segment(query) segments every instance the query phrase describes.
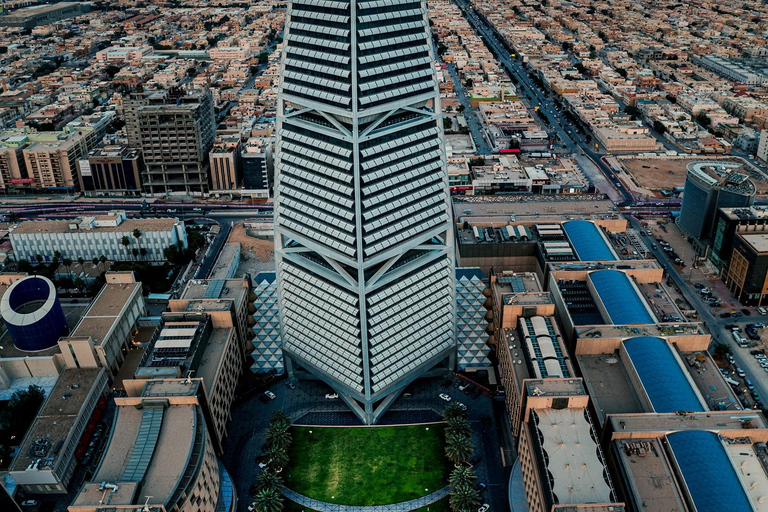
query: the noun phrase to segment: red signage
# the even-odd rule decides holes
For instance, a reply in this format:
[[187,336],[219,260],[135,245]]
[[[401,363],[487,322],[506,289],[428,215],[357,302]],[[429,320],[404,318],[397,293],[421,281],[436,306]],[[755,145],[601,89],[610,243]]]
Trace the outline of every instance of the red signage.
[[520,149],[501,149],[500,148],[499,153],[519,153],[521,152]]
[[474,188],[470,185],[466,186],[454,186],[450,187],[450,192],[465,191],[471,190]]

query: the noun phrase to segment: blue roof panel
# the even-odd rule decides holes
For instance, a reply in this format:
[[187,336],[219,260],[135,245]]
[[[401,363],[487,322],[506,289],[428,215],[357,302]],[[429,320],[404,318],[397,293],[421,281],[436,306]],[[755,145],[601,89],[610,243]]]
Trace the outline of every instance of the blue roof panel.
[[656,337],[636,337],[623,341],[625,348],[648,396],[655,412],[664,413],[670,413],[680,411],[692,411],[701,412],[705,410],[685,374],[667,341]]
[[610,318],[611,323],[615,325],[642,324],[654,324],[656,321],[645,306],[643,299],[639,296],[627,275],[622,271],[607,269],[590,272],[589,277]]
[[707,431],[692,430],[676,432],[668,435],[667,439],[682,474],[684,482],[698,512],[747,511],[753,510],[751,503],[724,447],[717,434]]
[[563,223],[563,227],[578,257],[582,261],[612,261],[619,260],[608,244],[597,226],[593,222],[582,220],[574,220]]

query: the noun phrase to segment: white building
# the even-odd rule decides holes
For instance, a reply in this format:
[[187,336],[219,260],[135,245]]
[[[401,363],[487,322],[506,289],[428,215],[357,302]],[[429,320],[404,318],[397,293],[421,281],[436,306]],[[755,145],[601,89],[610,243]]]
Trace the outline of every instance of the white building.
[[[82,217],[71,220],[24,221],[11,230],[10,237],[16,260],[35,261],[37,255],[41,255],[45,261],[51,261],[56,251],[60,251],[62,258],[91,260],[103,256],[112,261],[143,259],[149,261],[165,261],[164,249],[172,245],[188,247],[184,222],[175,218],[127,219],[124,211],[113,211],[106,215]],[[128,246],[122,244],[123,237],[128,237]],[[142,234],[138,239],[134,235],[136,229]],[[141,249],[146,250],[146,255],[141,257]],[[133,253],[134,248],[140,253],[137,257]]]
[[757,158],[764,162],[768,162],[768,130],[761,130],[759,138],[757,152],[756,154]]
[[444,370],[454,368],[456,353],[453,242],[440,100],[425,4],[343,0],[319,13],[314,0],[294,0],[288,3],[277,110],[275,209],[275,248],[282,336],[287,369],[293,376],[301,369],[327,382],[365,423],[375,423],[409,382],[442,364]]

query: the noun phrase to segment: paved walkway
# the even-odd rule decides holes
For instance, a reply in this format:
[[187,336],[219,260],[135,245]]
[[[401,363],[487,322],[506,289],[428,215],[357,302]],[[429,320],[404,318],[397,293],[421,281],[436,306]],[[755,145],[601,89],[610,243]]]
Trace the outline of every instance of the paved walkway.
[[447,486],[428,495],[412,500],[394,504],[374,506],[353,506],[336,504],[320,501],[307,497],[285,487],[283,491],[284,496],[300,505],[304,506],[319,512],[407,512],[425,507],[442,499],[448,495],[451,487]]

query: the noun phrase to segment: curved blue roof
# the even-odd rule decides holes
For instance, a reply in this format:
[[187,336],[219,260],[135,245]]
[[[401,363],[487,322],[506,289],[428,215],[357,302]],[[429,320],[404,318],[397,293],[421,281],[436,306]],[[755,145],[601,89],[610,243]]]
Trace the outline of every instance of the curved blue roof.
[[597,226],[593,222],[582,220],[574,220],[563,223],[563,227],[578,257],[582,261],[592,261],[607,260],[614,261],[619,259],[608,244]]
[[648,311],[643,300],[638,294],[627,275],[619,270],[606,269],[590,272],[589,277],[610,318],[611,323],[615,325],[640,324],[653,324],[657,321]]
[[682,474],[684,482],[698,512],[747,511],[753,510],[750,500],[746,493],[726,451],[717,434],[707,431],[691,430],[676,432],[668,435],[667,439]]
[[656,337],[636,337],[623,341],[625,348],[649,398],[655,412],[668,413],[679,411],[694,411],[701,412],[705,410],[685,374],[667,341]]

